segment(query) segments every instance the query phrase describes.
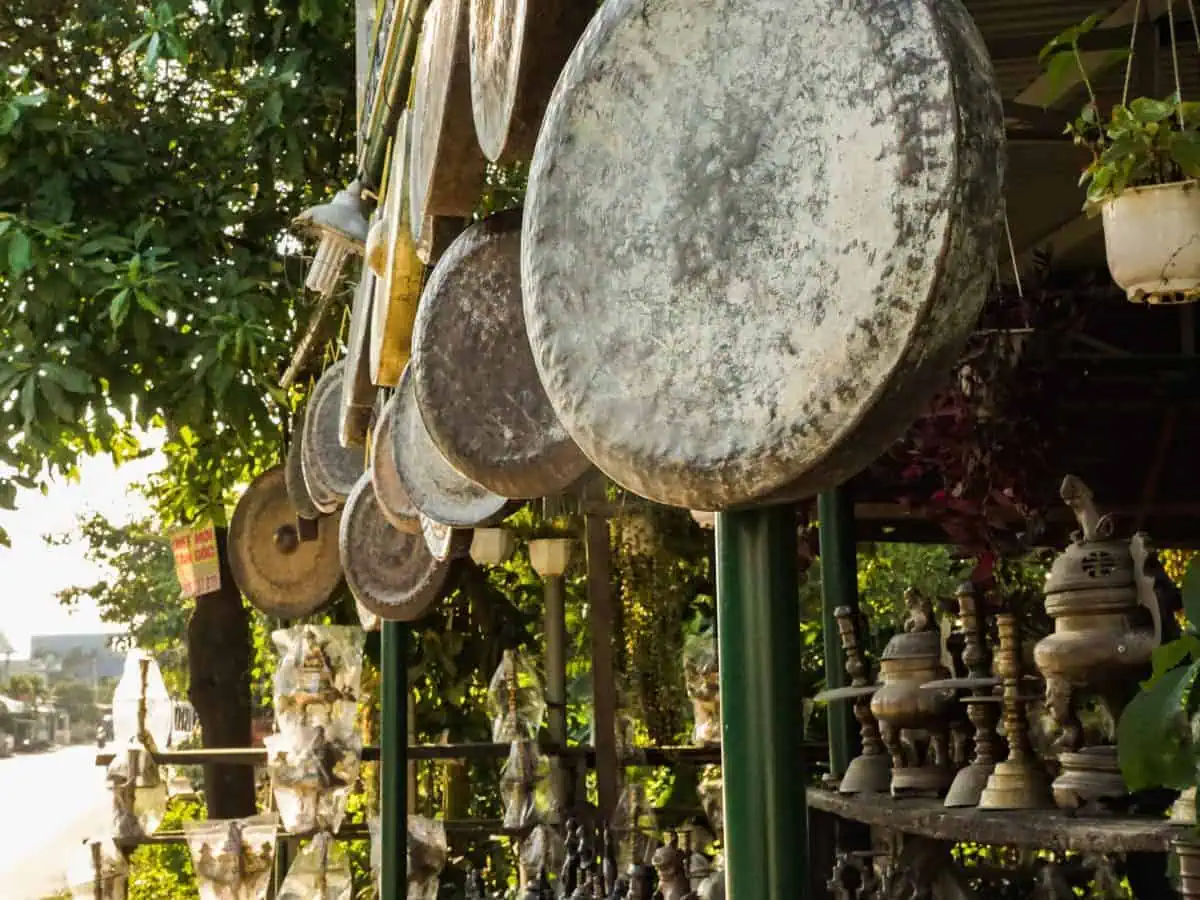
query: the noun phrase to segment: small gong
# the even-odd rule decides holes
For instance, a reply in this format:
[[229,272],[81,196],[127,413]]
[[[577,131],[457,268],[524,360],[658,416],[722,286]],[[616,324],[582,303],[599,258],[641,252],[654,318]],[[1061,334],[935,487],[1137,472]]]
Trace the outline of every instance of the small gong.
[[696,510],[719,510],[760,500],[803,497],[844,482],[879,456],[908,427],[947,377],[977,319],[990,281],[1002,222],[1004,112],[984,43],[961,0],[720,0],[606,0],[577,44],[554,90],[531,163],[522,242],[523,291],[529,339],[543,385],[559,419],[584,453],[612,480],[653,501]]
[[288,448],[285,465],[285,483],[287,492],[297,517],[312,520],[320,518],[323,513],[314,503],[308,492],[303,475],[301,460],[302,452],[303,412],[298,418],[302,426],[293,431]]
[[343,393],[342,379],[346,370],[346,361],[340,360],[328,368],[318,381],[309,400],[305,420],[301,461],[306,485],[315,504],[321,509],[328,511],[341,505],[365,468],[365,454],[362,447],[344,447],[340,440],[341,408]]
[[297,529],[296,514],[287,490],[284,467],[274,467],[257,477],[239,499],[230,524],[228,541],[231,571],[239,590],[259,611],[288,620],[311,614],[325,605],[341,581],[342,569],[337,546],[338,516],[317,520],[315,538],[302,541]]
[[353,304],[345,357],[344,374],[340,379],[341,385],[339,440],[343,447],[364,448],[377,393],[371,377],[368,344],[374,295],[377,279],[374,273],[364,264]]
[[421,531],[420,515],[409,499],[396,467],[392,432],[395,420],[399,394],[393,394],[384,405],[373,434],[370,473],[372,483],[382,514],[398,530],[415,535]]
[[532,498],[560,493],[592,467],[559,422],[542,385],[529,346],[522,303],[520,263],[521,211],[511,210],[476,223],[461,234],[442,255],[425,286],[413,333],[412,379],[420,414],[435,445],[457,470],[494,493],[511,498]]
[[412,505],[421,513],[437,522],[455,527],[468,528],[492,522],[497,517],[507,515],[508,501],[503,497],[492,493],[458,471],[447,461],[430,438],[416,404],[411,367],[406,369],[397,392],[394,420],[391,426],[395,469]]
[[434,521],[426,516],[420,516],[420,524],[427,547],[435,559],[448,560],[468,555],[474,534],[473,529],[453,528]]
[[410,222],[415,243],[422,244],[426,225],[435,216],[470,217],[485,185],[486,160],[476,138],[471,103],[469,55],[469,13],[466,0],[432,0],[424,17],[414,67],[409,161]]
[[419,257],[409,224],[407,170],[406,162],[410,118],[407,110],[401,115],[397,130],[384,204],[384,217],[389,226],[383,277],[378,281],[373,309],[370,344],[371,378],[377,386],[395,387],[410,356],[413,323],[421,293],[425,266]]
[[392,527],[382,514],[372,488],[369,474],[364,473],[352,491],[343,510],[339,535],[340,556],[347,583],[358,602],[369,611],[385,619],[400,621],[412,621],[423,616],[438,599],[448,571],[448,563],[437,560],[431,555],[422,535],[401,532]]
[[575,0],[470,0],[470,49],[471,93],[476,135],[487,158],[498,163],[525,162],[531,156],[545,109],[561,69],[595,9],[593,5]]

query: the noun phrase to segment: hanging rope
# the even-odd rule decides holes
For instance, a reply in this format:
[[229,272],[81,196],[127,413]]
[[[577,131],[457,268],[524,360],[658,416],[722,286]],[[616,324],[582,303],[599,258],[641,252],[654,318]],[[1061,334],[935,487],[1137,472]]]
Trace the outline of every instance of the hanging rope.
[[1182,107],[1182,93],[1175,23],[1173,12],[1173,0],[1167,0],[1167,14],[1169,30],[1173,71],[1175,86],[1175,98],[1177,105],[1177,115],[1181,129],[1185,128],[1185,122]]
[[1121,106],[1127,106],[1128,96],[1130,86],[1138,28],[1141,16],[1141,0],[1136,0],[1129,49],[1125,70]]
[[1004,218],[1005,231],[1010,259],[1017,291],[1018,297],[1024,299],[1023,287],[1009,221],[1007,210],[1007,203],[1005,203]]

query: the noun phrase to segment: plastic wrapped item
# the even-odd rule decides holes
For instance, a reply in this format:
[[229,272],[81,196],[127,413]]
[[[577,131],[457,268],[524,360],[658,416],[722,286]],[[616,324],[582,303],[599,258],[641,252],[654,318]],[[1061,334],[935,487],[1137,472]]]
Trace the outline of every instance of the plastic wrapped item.
[[150,749],[165,749],[169,744],[174,722],[174,706],[157,663],[142,650],[130,650],[126,656],[122,675],[114,691],[112,706],[114,743],[120,746],[133,742],[146,745]]
[[370,864],[373,883],[375,887],[376,896],[382,895],[381,874],[382,848],[381,835],[381,824],[378,816],[371,816],[367,821],[370,840]]
[[407,842],[407,900],[437,900],[440,883],[440,876],[445,866],[449,851],[444,825],[441,821],[419,816],[409,816]]
[[362,737],[353,731],[344,737],[330,737],[322,725],[297,727],[289,732],[271,735],[264,740],[275,800],[284,829],[293,833],[309,833],[317,831],[337,832],[344,817],[347,801],[358,774]]
[[68,885],[72,900],[125,900],[127,895],[128,867],[125,857],[110,838],[102,841],[89,841],[84,843],[80,852],[76,854],[67,872]]
[[[548,872],[558,873],[566,862],[567,849],[563,838],[557,829],[540,824],[533,828],[529,835],[520,845],[519,860],[522,870],[531,876],[544,869]],[[567,827],[571,828],[574,824],[573,820]]]
[[238,820],[214,820],[184,823],[185,836],[191,856],[200,900],[264,900],[271,882],[277,822],[274,814]]
[[516,741],[535,740],[541,727],[546,707],[542,683],[536,671],[516,650],[505,650],[501,662],[490,682],[488,693],[488,705],[493,724],[493,742],[500,743]]
[[692,703],[694,720],[693,741],[698,745],[718,745],[721,741],[721,719],[718,654],[714,636],[711,631],[688,637],[684,649],[684,670],[687,693]]
[[363,631],[351,626],[328,626],[303,625],[275,631],[272,637],[280,656],[274,682],[276,719],[280,731],[309,726],[321,726],[331,733],[344,734],[354,730],[361,687]]
[[723,780],[720,766],[707,766],[703,772],[697,790],[705,814],[714,832],[716,839],[723,841]]
[[351,900],[353,887],[349,858],[344,848],[335,842],[329,833],[320,833],[302,847],[292,864],[276,896],[276,900]]
[[106,771],[106,777],[112,796],[112,835],[120,839],[136,839],[156,831],[165,816],[168,799],[168,787],[150,753],[138,743],[118,751]]
[[547,768],[545,761],[532,741],[514,741],[511,746],[509,755],[503,767],[500,782],[501,801],[504,808],[503,824],[505,828],[524,828],[537,824],[546,799],[543,793],[540,797],[538,788],[543,783]]
[[632,866],[650,866],[655,852],[660,845],[656,832],[655,814],[645,794],[644,786],[640,784],[629,784],[623,790],[613,815],[612,830],[616,837],[618,871],[625,872]]

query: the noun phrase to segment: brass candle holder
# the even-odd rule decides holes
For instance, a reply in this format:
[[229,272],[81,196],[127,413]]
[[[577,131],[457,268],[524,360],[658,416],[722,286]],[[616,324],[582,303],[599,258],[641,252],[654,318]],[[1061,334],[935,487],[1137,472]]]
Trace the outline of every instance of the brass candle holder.
[[846,659],[845,668],[851,679],[851,685],[821,692],[814,699],[818,702],[836,702],[853,701],[854,715],[859,724],[862,750],[849,764],[838,785],[839,792],[849,794],[867,794],[888,792],[891,784],[891,760],[881,740],[878,724],[871,710],[871,698],[881,686],[872,683],[870,663],[866,658],[863,646],[863,616],[846,605],[836,609],[834,613]]
[[1032,750],[1025,706],[1037,697],[1022,696],[1021,650],[1016,618],[1012,613],[998,613],[996,619],[999,637],[996,671],[1003,686],[1003,719],[1009,751],[1007,759],[995,765],[979,800],[978,808],[1000,810],[1038,809],[1054,806],[1048,776]]

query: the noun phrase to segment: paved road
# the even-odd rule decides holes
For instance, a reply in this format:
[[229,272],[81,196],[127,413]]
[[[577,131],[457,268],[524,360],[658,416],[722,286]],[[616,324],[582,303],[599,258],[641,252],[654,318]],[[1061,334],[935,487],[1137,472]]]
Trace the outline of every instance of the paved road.
[[4,812],[0,820],[0,896],[5,900],[38,900],[66,887],[65,870],[79,852],[80,844],[89,837],[103,834],[107,829],[110,804],[103,777],[104,770],[95,765],[95,747],[80,746],[45,753],[16,756],[0,760],[0,803]]

